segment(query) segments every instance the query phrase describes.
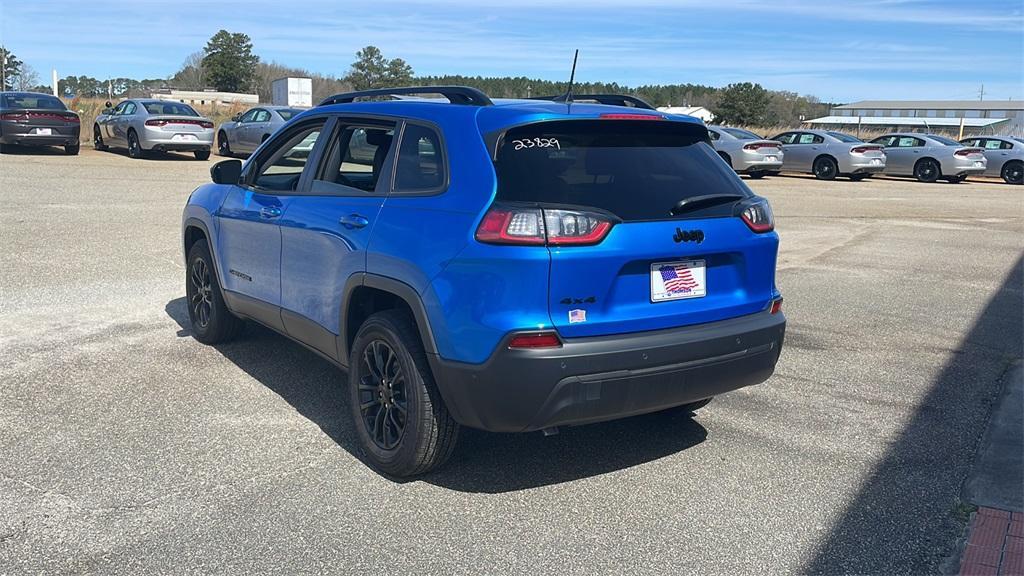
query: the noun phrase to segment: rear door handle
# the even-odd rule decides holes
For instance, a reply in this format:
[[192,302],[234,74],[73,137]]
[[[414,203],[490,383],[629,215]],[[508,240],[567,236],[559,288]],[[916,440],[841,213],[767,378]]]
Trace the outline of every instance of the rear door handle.
[[271,219],[279,217],[282,213],[280,208],[276,207],[265,206],[260,209],[260,213],[261,217],[267,219]]
[[343,226],[349,229],[363,228],[369,224],[369,220],[364,216],[357,214],[350,214],[350,215],[341,217],[339,221]]

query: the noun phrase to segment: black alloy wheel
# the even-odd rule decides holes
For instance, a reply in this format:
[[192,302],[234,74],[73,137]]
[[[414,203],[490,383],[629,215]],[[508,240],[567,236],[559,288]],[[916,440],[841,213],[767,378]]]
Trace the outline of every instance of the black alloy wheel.
[[189,274],[189,283],[188,298],[191,318],[198,327],[204,330],[209,327],[213,306],[212,293],[213,289],[209,267],[204,259],[198,258],[191,262]]
[[1004,165],[1001,171],[1001,176],[1006,183],[1016,185],[1021,185],[1024,181],[1024,162],[1016,161],[1011,161]]
[[832,180],[838,175],[838,167],[836,163],[832,158],[826,157],[821,157],[816,159],[813,166],[813,173],[816,178],[822,180]]
[[186,303],[192,335],[197,340],[206,344],[214,344],[232,339],[244,329],[244,321],[232,314],[225,304],[206,240],[196,241],[189,249],[185,274]]
[[130,158],[137,159],[143,158],[144,152],[141,146],[137,134],[133,131],[128,132],[128,154]]
[[225,132],[222,131],[218,133],[218,155],[227,157],[232,155],[228,138]]
[[382,450],[393,450],[399,443],[404,435],[409,413],[406,379],[397,355],[388,343],[382,339],[374,339],[364,350],[360,368],[360,377],[358,386],[359,408],[364,426],[374,444]]
[[914,176],[919,182],[930,183],[937,181],[941,176],[941,168],[935,160],[929,159],[920,160],[915,166],[914,171]]
[[94,149],[102,151],[108,149],[103,139],[101,131],[98,125],[94,125],[93,129],[94,133],[94,137],[93,139],[94,145]]

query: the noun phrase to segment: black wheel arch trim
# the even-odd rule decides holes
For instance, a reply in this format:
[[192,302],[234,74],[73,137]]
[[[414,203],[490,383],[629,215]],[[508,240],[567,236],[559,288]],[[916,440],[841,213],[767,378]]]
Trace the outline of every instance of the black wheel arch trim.
[[217,280],[217,284],[223,300],[228,303],[225,291],[224,285],[220,276],[219,262],[217,254],[212,245],[212,235],[204,222],[198,218],[194,217],[189,217],[185,221],[182,231],[182,236],[181,240],[184,253],[185,264],[187,271],[188,261],[188,252],[189,248],[185,245],[185,236],[184,232],[191,227],[198,228],[203,234],[207,242],[209,248],[209,252],[213,261],[213,272]]
[[349,277],[344,287],[344,294],[340,309],[338,345],[338,357],[341,362],[348,364],[349,347],[348,343],[356,334],[348,334],[347,317],[352,297],[360,286],[392,293],[406,303],[414,316],[424,349],[428,356],[437,356],[437,350],[425,307],[419,294],[412,286],[392,278],[364,272],[360,272]]

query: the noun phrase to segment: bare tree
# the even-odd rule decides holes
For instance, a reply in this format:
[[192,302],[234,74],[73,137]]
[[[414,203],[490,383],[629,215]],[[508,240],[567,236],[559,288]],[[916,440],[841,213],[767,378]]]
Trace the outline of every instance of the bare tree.
[[172,81],[179,89],[194,90],[203,90],[206,86],[205,71],[202,64],[204,56],[203,51],[198,51],[189,55],[183,63],[181,68],[173,77]]
[[28,91],[32,90],[39,85],[40,79],[39,74],[29,65],[23,62],[18,72],[15,85],[17,90]]

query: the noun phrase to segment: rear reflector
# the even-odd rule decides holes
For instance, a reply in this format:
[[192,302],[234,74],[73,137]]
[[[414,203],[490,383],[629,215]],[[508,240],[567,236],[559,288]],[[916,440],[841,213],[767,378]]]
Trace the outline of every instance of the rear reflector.
[[552,331],[541,332],[523,333],[513,336],[509,343],[508,348],[513,349],[523,349],[552,348],[561,347],[561,341],[556,333]]
[[604,119],[621,120],[664,120],[663,116],[644,114],[613,113],[612,113],[605,113],[600,115],[600,118]]
[[782,310],[783,299],[781,297],[772,301],[770,308],[770,314],[776,314]]

